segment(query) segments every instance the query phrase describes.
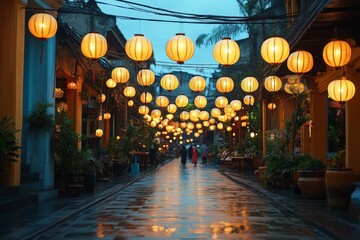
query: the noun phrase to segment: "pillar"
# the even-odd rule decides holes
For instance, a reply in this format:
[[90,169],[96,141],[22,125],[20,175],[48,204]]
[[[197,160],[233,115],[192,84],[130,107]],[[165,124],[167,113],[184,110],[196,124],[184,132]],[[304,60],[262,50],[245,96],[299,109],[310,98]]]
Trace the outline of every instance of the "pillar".
[[328,109],[327,102],[327,93],[319,93],[315,91],[311,94],[310,105],[310,113],[312,117],[313,125],[311,129],[311,137],[308,130],[307,133],[310,138],[307,138],[310,142],[311,147],[310,148],[311,153],[313,157],[324,160],[324,161],[328,158],[326,157],[327,151],[327,125],[328,127],[327,118],[327,113]]

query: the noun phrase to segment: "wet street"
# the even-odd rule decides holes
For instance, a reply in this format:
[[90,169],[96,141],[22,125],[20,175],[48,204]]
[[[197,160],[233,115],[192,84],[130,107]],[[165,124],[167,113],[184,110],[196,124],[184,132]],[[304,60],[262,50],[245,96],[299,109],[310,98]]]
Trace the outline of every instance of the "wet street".
[[259,193],[253,192],[234,182],[223,175],[214,167],[200,164],[196,167],[189,163],[184,167],[180,165],[180,159],[175,159],[154,173],[144,177],[112,197],[67,221],[41,236],[37,239],[278,239],[329,239],[318,231],[280,207],[272,201]]

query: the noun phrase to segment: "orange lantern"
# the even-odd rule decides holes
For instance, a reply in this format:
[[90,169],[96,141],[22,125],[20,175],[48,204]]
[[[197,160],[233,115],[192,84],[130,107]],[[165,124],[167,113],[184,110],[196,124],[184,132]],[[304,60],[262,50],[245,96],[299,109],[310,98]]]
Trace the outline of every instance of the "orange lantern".
[[195,76],[191,78],[189,82],[189,88],[193,91],[198,93],[204,90],[206,86],[206,81],[203,77],[199,76]]
[[291,53],[287,60],[287,66],[289,70],[295,73],[299,74],[303,74],[310,71],[313,67],[313,58],[311,54],[311,53],[301,50],[303,51],[298,51]]
[[139,71],[137,75],[137,82],[142,86],[147,87],[153,84],[155,80],[155,74],[149,69],[143,69]]
[[170,92],[176,89],[179,85],[179,81],[177,77],[175,75],[171,74],[165,74],[161,79],[160,84],[162,88]]
[[166,47],[166,53],[168,57],[172,60],[176,61],[177,63],[182,64],[186,61],[192,58],[192,57],[194,53],[194,45],[191,39],[188,37],[183,33],[178,33],[167,42]]
[[150,113],[149,112],[149,108],[145,105],[141,105],[140,107],[139,105],[138,113],[142,114],[143,115]]
[[97,138],[98,136],[99,138],[103,136],[103,130],[101,129],[96,129],[96,130],[95,134]]
[[235,111],[237,111],[241,110],[242,106],[242,104],[240,100],[232,100],[230,103],[231,108]]
[[108,48],[106,39],[102,35],[98,33],[93,32],[85,35],[82,40],[81,45],[81,50],[84,56],[91,59],[97,59],[104,56],[106,53]]
[[344,77],[343,77],[339,80],[334,80],[328,84],[328,93],[330,98],[341,103],[344,102],[349,101],[355,94],[355,85]]
[[274,103],[269,103],[267,106],[270,111],[274,110],[276,108],[276,104]]
[[263,43],[261,47],[261,55],[264,60],[268,63],[272,65],[277,65],[285,61],[289,55],[290,50],[288,42],[283,38],[279,37],[272,37],[267,39],[263,42]]
[[127,103],[128,106],[131,107],[134,105],[134,101],[133,100],[129,100]]
[[127,56],[137,62],[145,61],[149,59],[151,57],[152,53],[152,45],[150,41],[142,34],[135,34],[135,36],[131,38],[127,41],[125,45],[125,49]]
[[110,80],[109,78],[106,82],[106,86],[109,88],[115,88],[117,84],[114,80],[110,78]]
[[194,100],[194,104],[197,108],[201,109],[205,107],[206,107],[207,103],[207,98],[204,96],[198,95],[200,96],[197,96]]
[[111,75],[113,80],[117,83],[125,83],[129,80],[130,76],[130,74],[128,70],[124,67],[117,67],[112,70],[112,74]]
[[160,108],[164,108],[168,106],[169,104],[169,99],[167,97],[163,96],[158,96],[155,101],[157,106],[162,107]]
[[228,105],[228,100],[227,98],[223,96],[220,96],[216,98],[215,101],[215,106],[218,108],[223,108]]
[[253,96],[251,95],[246,95],[244,98],[244,104],[249,105],[253,105],[255,100]]
[[51,15],[46,13],[37,13],[30,17],[28,24],[29,31],[36,37],[42,40],[44,40],[52,37],[56,34],[57,28],[58,27],[56,19]]
[[76,82],[72,81],[68,83],[67,88],[70,90],[76,90],[77,89],[77,85]]
[[282,85],[282,82],[280,78],[276,76],[269,76],[265,79],[264,84],[264,86],[267,91],[271,92],[275,92],[281,89]]
[[234,87],[234,83],[232,79],[228,77],[222,77],[218,79],[216,83],[216,88],[219,92],[224,93],[228,93],[232,91]]
[[225,65],[223,66],[227,67],[234,64],[239,60],[240,56],[240,49],[237,43],[229,38],[223,38],[222,40],[217,43],[214,47],[213,52],[213,56],[216,61],[220,64]]
[[130,98],[135,96],[136,94],[136,90],[135,88],[131,86],[127,86],[127,88],[126,86],[123,92],[126,97]]
[[350,61],[351,55],[351,48],[349,44],[345,41],[339,40],[333,40],[326,44],[326,45],[323,50],[323,58],[326,64],[332,67],[337,68],[341,67],[345,65]]
[[177,106],[174,104],[169,104],[167,107],[167,111],[170,113],[175,113],[177,110]]
[[247,77],[243,79],[241,83],[241,87],[243,91],[248,92],[253,92],[257,90],[259,85],[257,79],[254,77]]
[[[221,110],[217,108],[213,108],[210,113],[212,117],[217,118],[221,115]],[[211,122],[209,122],[212,124],[215,124]],[[214,120],[209,119],[212,121]]]
[[107,112],[108,113],[104,113],[104,118],[105,120],[109,120],[111,118],[111,114]]
[[180,95],[176,97],[175,102],[176,105],[181,108],[182,107],[183,107],[187,106],[188,102],[188,97],[184,95]]
[[147,104],[145,103],[150,103],[153,99],[153,97],[151,93],[147,92],[143,92],[140,96],[140,100],[141,102]]

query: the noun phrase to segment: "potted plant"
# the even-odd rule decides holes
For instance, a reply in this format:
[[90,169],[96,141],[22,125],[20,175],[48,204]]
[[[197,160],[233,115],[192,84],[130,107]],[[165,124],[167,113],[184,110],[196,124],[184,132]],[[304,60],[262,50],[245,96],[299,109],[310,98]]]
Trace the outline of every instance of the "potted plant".
[[52,114],[48,113],[47,109],[54,105],[50,104],[42,103],[38,103],[30,113],[27,119],[29,123],[30,129],[35,131],[38,132],[45,131],[49,132],[54,130],[54,118]]
[[85,189],[87,193],[91,193],[94,192],[95,187],[96,183],[96,171],[101,168],[101,164],[100,163],[96,158],[94,154],[93,150],[87,147],[85,147],[79,151],[79,158],[81,162],[83,168],[84,176],[84,181]]
[[322,198],[326,196],[325,181],[325,170],[326,166],[324,162],[321,160],[313,158],[309,153],[304,155],[298,156],[299,160],[299,164],[298,169],[299,174],[298,185],[304,197],[309,198]]
[[21,147],[20,146],[17,139],[16,134],[20,130],[15,130],[13,126],[14,126],[14,122],[13,122],[11,117],[5,116],[4,117],[0,119],[0,172],[3,170],[4,164],[14,162],[16,162],[19,157],[19,151]]

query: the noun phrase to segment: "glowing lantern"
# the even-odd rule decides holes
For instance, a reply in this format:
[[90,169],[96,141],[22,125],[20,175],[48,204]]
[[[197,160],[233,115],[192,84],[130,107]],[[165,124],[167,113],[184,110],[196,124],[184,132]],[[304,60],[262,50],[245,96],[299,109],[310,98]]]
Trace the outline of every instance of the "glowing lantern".
[[191,110],[189,114],[190,118],[190,119],[194,119],[196,122],[198,120],[200,113],[200,111],[198,110]]
[[201,135],[197,132],[195,132],[194,135],[194,137],[198,137],[197,138]]
[[149,108],[145,105],[143,105],[139,107],[138,112],[140,114],[144,115],[149,113]]
[[344,77],[343,77],[339,80],[334,80],[328,84],[328,93],[330,98],[334,100],[342,103],[343,102],[349,101],[355,94],[355,85]]
[[170,120],[172,120],[174,117],[174,115],[169,113],[170,114],[166,114],[166,118]]
[[168,57],[172,60],[176,61],[177,63],[182,64],[186,61],[192,58],[192,57],[194,53],[194,45],[192,41],[189,37],[186,37],[184,33],[177,33],[176,36],[175,36],[168,40],[167,44],[166,45],[166,53]]
[[276,76],[269,76],[265,79],[264,83],[265,89],[270,92],[275,92],[281,89],[282,85],[282,82],[280,78]]
[[188,122],[187,125],[187,129],[191,129],[190,130],[194,129],[194,124],[192,122]]
[[268,63],[273,65],[277,65],[285,61],[289,55],[290,50],[288,42],[283,38],[279,37],[271,37],[264,41],[261,47],[261,55],[264,60]]
[[184,111],[180,113],[180,119],[183,121],[185,121],[189,119],[189,112],[185,111]]
[[209,113],[206,111],[201,111],[199,117],[200,120],[204,121],[209,119]]
[[223,96],[220,96],[216,98],[215,102],[215,106],[218,108],[223,108],[228,105],[228,100],[227,98]]
[[223,123],[218,123],[217,126],[218,131],[219,130],[223,130],[224,126]]
[[125,45],[125,49],[127,56],[137,62],[145,61],[149,59],[151,57],[152,53],[152,45],[150,41],[142,34],[135,34],[135,36],[131,38],[127,41]]
[[218,120],[221,122],[227,122],[228,121],[228,117],[225,115],[220,115],[219,117],[218,115]]
[[155,74],[149,69],[143,69],[139,71],[137,75],[137,82],[142,86],[147,87],[153,84],[155,80]]
[[219,92],[224,93],[228,93],[232,91],[234,87],[234,83],[232,79],[228,77],[222,77],[218,79],[216,83],[216,88]]
[[269,103],[267,106],[270,111],[274,110],[276,108],[276,104],[274,103]]
[[153,99],[153,97],[151,93],[147,92],[143,92],[140,96],[140,100],[141,102],[147,104],[145,103],[150,103]]
[[181,108],[181,107],[185,107],[188,103],[188,97],[184,95],[180,95],[176,97],[175,102],[176,105]]
[[295,73],[299,74],[303,74],[310,71],[312,69],[313,65],[313,59],[312,54],[306,51],[297,51],[290,54],[290,55],[287,60],[287,66],[289,70]]
[[128,70],[124,67],[117,67],[112,70],[111,78],[117,83],[125,83],[129,80],[130,76],[130,74]]
[[135,96],[136,95],[136,91],[134,87],[130,86],[129,86],[125,87],[125,88],[123,92],[126,97],[130,98]]
[[111,114],[109,113],[104,113],[104,118],[105,120],[109,120],[111,118]]
[[341,67],[345,65],[350,61],[351,55],[351,48],[349,44],[345,41],[339,40],[333,40],[326,44],[326,45],[323,50],[323,58],[326,64],[332,67],[337,68]]
[[162,107],[160,108],[164,108],[168,106],[169,104],[169,99],[167,97],[163,96],[158,96],[155,101],[157,106]]
[[210,131],[214,131],[216,128],[216,126],[214,125],[210,125],[209,128]]
[[175,75],[171,74],[165,74],[161,79],[160,84],[162,88],[170,92],[176,89],[179,85],[179,81],[177,77]]
[[226,131],[230,132],[231,130],[232,132],[232,127],[230,126],[229,125],[226,129]]
[[167,107],[167,111],[170,113],[175,113],[177,110],[177,106],[174,104],[169,104]]
[[235,111],[237,111],[241,110],[242,106],[242,104],[240,100],[232,100],[230,103],[231,108]]
[[151,111],[151,117],[154,118],[159,118],[161,115],[161,111],[159,109],[155,109]]
[[189,88],[193,91],[198,93],[204,90],[206,86],[206,81],[203,77],[199,76],[195,76],[191,78],[189,82]]
[[217,121],[213,118],[210,118],[209,121],[210,124],[215,124],[216,122]]
[[95,133],[96,137],[100,137],[99,138],[103,136],[103,130],[101,129],[96,129]]
[[204,121],[203,124],[204,127],[209,127],[210,125],[209,121]]
[[254,104],[254,100],[255,100],[253,96],[251,95],[246,95],[244,98],[244,104],[249,105],[253,105]]
[[110,78],[110,80],[109,78],[106,82],[106,86],[109,88],[115,88],[117,84],[114,80]]
[[241,127],[246,127],[247,126],[247,122],[241,122]]
[[187,126],[186,122],[181,122],[180,125],[181,128],[183,129],[187,127]]
[[68,106],[65,102],[61,102],[57,104],[57,112],[67,112],[68,108]]
[[303,92],[305,88],[304,84],[299,82],[295,82],[297,83],[286,83],[284,86],[284,90],[288,93],[290,94],[299,93]]
[[104,56],[106,54],[107,50],[107,43],[105,37],[98,33],[87,33],[82,40],[81,45],[81,50],[84,56],[91,59],[97,59]]
[[[217,108],[213,108],[210,113],[211,113],[211,116],[215,118],[218,118],[221,114],[221,110]],[[213,124],[212,122],[211,124]]]
[[224,112],[229,115],[233,113],[235,111],[230,107],[232,106],[228,105],[224,108]]
[[60,88],[55,88],[55,97],[58,98],[62,98],[64,94],[64,91]]
[[195,127],[198,129],[202,129],[202,124],[200,123],[196,123]]
[[67,88],[70,90],[76,90],[77,89],[77,85],[76,82],[72,81],[68,83]]
[[133,100],[129,100],[127,103],[128,106],[131,107],[134,105],[134,101]]
[[46,13],[37,13],[30,17],[29,21],[28,22],[28,27],[31,33],[36,37],[42,40],[44,40],[52,37],[56,34],[57,28],[58,27],[56,19],[51,15]]
[[241,83],[241,87],[243,91],[248,92],[253,92],[257,90],[259,85],[257,79],[254,77],[247,77],[243,79]]
[[216,61],[220,64],[225,65],[223,66],[227,67],[234,64],[239,60],[240,56],[240,49],[237,43],[229,38],[223,38],[222,40],[217,43],[214,47],[213,52],[213,56]]
[[101,103],[105,102],[106,100],[106,95],[104,94],[99,95],[101,94],[97,95],[97,101]]
[[197,96],[194,100],[194,104],[197,108],[201,109],[205,107],[206,107],[207,103],[207,98],[204,96],[198,95],[200,96]]
[[251,132],[250,135],[251,138],[254,138],[255,137],[255,133],[253,132]]
[[150,123],[150,127],[155,128],[157,125],[158,124],[154,121],[151,121]]

